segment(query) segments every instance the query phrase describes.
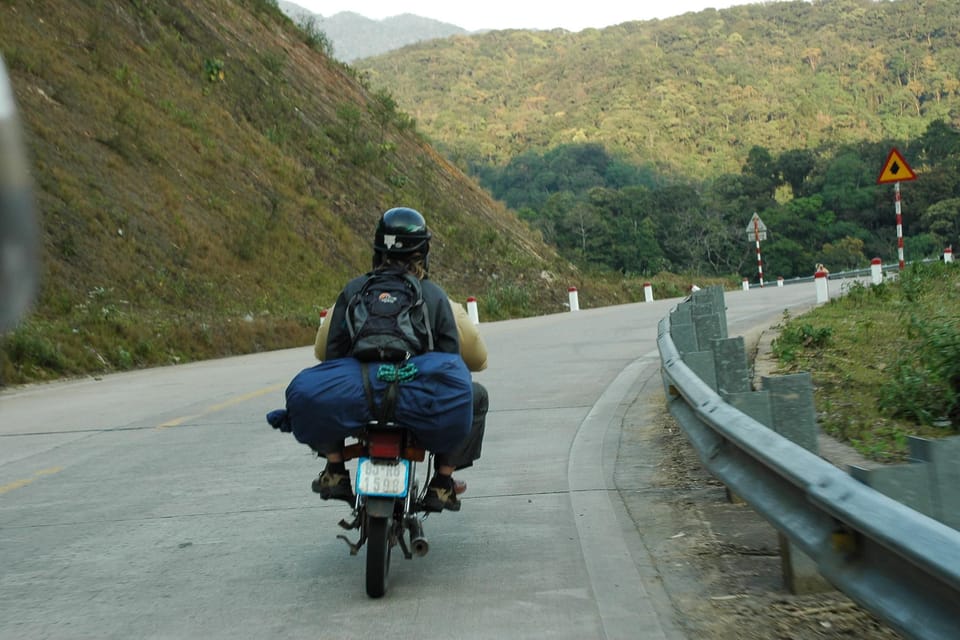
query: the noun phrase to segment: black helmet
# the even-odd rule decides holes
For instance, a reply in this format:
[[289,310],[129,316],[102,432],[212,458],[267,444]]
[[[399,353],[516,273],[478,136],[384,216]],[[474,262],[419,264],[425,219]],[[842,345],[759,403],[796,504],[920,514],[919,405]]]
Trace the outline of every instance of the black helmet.
[[421,253],[425,258],[429,251],[429,242],[431,235],[427,228],[424,217],[416,210],[404,207],[396,207],[388,210],[381,217],[376,230],[374,245],[375,255],[375,261],[384,254],[392,256],[402,256],[416,252]]

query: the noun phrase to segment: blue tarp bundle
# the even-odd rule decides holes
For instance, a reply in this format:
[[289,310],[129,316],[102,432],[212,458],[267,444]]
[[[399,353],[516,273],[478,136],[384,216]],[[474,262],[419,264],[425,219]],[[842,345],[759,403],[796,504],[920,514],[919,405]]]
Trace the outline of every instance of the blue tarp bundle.
[[[410,358],[407,364],[415,366],[416,376],[398,383],[395,416],[396,421],[412,430],[421,444],[431,451],[443,453],[453,451],[469,435],[472,419],[472,384],[470,374],[459,354],[429,352]],[[325,362],[297,373],[286,390],[286,411],[295,439],[305,444],[337,441],[352,436],[374,418],[365,395],[360,362],[353,358],[342,358]],[[369,363],[368,374],[376,405],[380,407],[389,382],[378,379],[378,363]]]

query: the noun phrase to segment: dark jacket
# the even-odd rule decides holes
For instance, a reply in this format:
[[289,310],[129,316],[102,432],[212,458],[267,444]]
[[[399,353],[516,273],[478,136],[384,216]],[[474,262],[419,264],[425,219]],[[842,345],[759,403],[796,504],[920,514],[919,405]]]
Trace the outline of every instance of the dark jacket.
[[[423,279],[421,283],[423,297],[434,340],[434,351],[460,354],[460,347],[456,322],[447,295],[443,289],[428,279]],[[345,314],[349,301],[361,288],[370,274],[365,274],[350,281],[340,293],[333,308],[326,348],[326,360],[349,356],[351,341],[345,318]]]

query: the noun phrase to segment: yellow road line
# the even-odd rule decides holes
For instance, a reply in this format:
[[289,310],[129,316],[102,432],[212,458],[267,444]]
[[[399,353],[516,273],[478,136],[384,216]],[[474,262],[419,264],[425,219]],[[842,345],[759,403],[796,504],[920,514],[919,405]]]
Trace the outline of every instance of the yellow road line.
[[247,401],[276,391],[286,386],[286,383],[281,383],[232,398],[224,402],[208,407],[197,414],[175,418],[157,426],[157,428],[166,428],[179,426],[184,423],[197,418],[208,415]]
[[33,477],[26,479],[17,480],[8,484],[0,485],[0,494],[4,494],[30,484],[41,477],[57,473],[64,469],[61,467],[52,467],[50,468],[40,470],[34,473]]

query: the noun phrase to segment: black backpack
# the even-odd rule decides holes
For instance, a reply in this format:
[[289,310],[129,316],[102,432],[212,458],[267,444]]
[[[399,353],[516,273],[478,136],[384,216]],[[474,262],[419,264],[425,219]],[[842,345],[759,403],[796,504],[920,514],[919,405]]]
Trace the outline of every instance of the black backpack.
[[419,279],[406,271],[389,270],[372,272],[360,290],[349,300],[345,317],[351,341],[351,355],[361,361],[400,362],[412,356],[434,350],[433,337]]

